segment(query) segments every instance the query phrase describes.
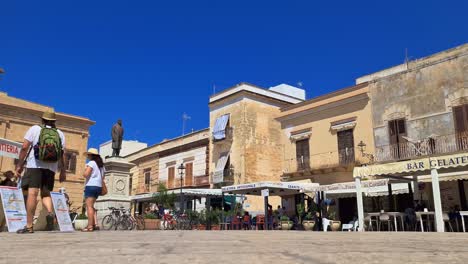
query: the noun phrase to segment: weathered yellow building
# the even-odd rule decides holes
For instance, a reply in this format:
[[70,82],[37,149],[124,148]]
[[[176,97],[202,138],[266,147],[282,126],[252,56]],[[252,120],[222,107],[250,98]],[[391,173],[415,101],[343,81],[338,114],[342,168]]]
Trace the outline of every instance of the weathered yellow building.
[[[64,133],[66,142],[66,148],[65,152],[67,159],[66,163],[67,171],[67,180],[63,183],[59,183],[57,174],[54,188],[57,192],[61,187],[65,188],[73,203],[72,207],[78,207],[82,205],[84,182],[83,173],[85,166],[86,157],[84,154],[87,149],[89,134],[89,127],[96,123],[87,118],[63,113],[57,113],[57,127]],[[9,96],[5,92],[0,92],[0,137],[6,139],[18,142],[23,142],[23,138],[27,130],[32,126],[41,123],[41,117],[43,112],[53,110],[53,108],[13,97]],[[14,170],[17,161],[13,159],[4,157],[0,157],[0,172],[4,173],[9,170]]]
[[[281,126],[283,145],[282,162],[283,166],[281,178],[284,181],[290,181],[307,180],[324,185],[349,182],[353,182],[353,170],[355,166],[371,162],[374,148],[374,143],[372,130],[371,105],[367,83],[363,83],[314,98],[299,104],[282,108],[276,119],[280,122]],[[354,198],[336,199],[338,211],[337,215],[348,221],[354,216],[356,202]],[[292,197],[283,197],[283,203],[288,213],[294,214],[295,205],[300,197],[290,196]]]

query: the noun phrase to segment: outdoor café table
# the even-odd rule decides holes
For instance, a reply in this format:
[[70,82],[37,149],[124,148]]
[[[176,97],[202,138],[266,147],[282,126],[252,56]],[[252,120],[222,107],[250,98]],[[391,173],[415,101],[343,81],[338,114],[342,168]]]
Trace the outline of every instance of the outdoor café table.
[[465,232],[465,227],[464,216],[468,216],[468,211],[459,211],[460,217],[461,215],[462,224],[463,232]]
[[397,225],[397,217],[400,217],[401,225],[403,230],[401,231],[404,231],[404,222],[403,217],[404,219],[405,214],[400,212],[384,212],[390,216],[392,216],[394,220],[395,228],[395,232],[398,232]]
[[[370,213],[367,213],[365,214],[371,217],[371,219],[374,218],[376,219],[376,225],[378,225],[377,222],[378,224],[380,214],[382,213],[379,212],[374,212]],[[371,222],[370,224],[372,225]]]
[[424,232],[424,230],[422,216],[425,215],[429,216],[430,215],[434,216],[436,214],[433,212],[416,212],[416,215],[419,217],[420,221],[421,231]]

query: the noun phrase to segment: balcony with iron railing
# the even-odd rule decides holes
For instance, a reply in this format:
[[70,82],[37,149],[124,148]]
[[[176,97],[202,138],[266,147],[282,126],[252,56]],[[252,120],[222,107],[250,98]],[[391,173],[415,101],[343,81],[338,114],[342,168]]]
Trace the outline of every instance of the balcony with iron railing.
[[408,138],[405,138],[406,142],[376,147],[375,152],[375,162],[387,162],[405,160],[427,156],[435,156],[437,155],[454,153],[468,150],[468,132],[467,132],[438,136],[433,136],[420,140],[416,140]]
[[[225,169],[222,173],[222,182],[215,183],[217,184],[226,185],[230,185],[234,184],[239,183],[240,179],[240,173],[237,173],[233,170],[235,169],[229,168],[231,169]],[[210,172],[210,177],[211,183],[214,183],[214,177],[216,172],[212,172],[211,174]]]
[[216,144],[226,143],[232,142],[233,138],[233,127],[226,127],[225,130],[225,137],[222,139],[215,139],[213,134],[213,143]]
[[368,158],[364,157],[353,148],[347,148],[337,151],[333,151],[310,155],[310,157],[304,156],[285,160],[284,165],[284,175],[301,174],[317,174],[335,171],[351,171],[354,166],[370,162]]

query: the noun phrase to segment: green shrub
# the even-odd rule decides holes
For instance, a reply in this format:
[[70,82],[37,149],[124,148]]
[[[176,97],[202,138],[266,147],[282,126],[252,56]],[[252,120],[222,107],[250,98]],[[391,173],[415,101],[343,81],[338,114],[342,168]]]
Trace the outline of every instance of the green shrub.
[[89,218],[85,215],[87,214],[82,214],[78,215],[76,219],[79,220],[86,220]]
[[288,216],[284,215],[282,217],[281,215],[280,221],[284,221],[284,222],[288,221],[289,223],[290,220]]
[[153,214],[145,214],[144,217],[146,219],[157,219],[157,217]]

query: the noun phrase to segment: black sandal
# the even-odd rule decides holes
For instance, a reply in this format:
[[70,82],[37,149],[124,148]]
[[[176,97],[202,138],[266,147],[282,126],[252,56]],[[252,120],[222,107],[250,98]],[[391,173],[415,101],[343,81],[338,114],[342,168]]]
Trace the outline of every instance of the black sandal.
[[100,229],[100,227],[96,225],[93,226],[94,231],[99,231]]
[[33,228],[34,227],[29,227],[25,226],[24,228],[17,230],[17,234],[23,234],[30,233],[34,233]]

